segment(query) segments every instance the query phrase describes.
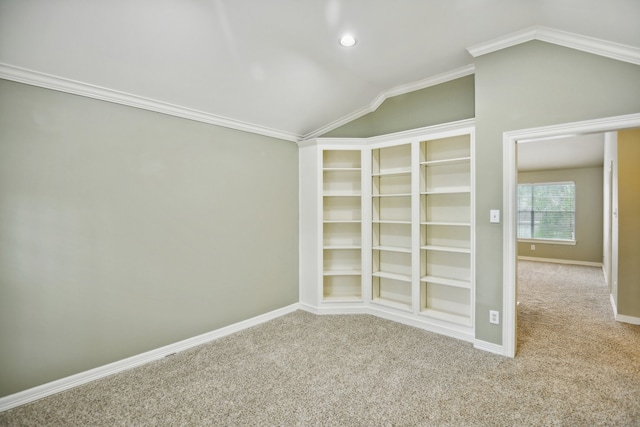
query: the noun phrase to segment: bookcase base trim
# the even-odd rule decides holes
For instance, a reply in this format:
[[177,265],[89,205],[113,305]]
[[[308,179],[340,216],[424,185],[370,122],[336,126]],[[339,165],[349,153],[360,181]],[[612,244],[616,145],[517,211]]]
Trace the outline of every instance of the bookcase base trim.
[[361,305],[351,305],[348,303],[335,303],[335,306],[325,307],[317,307],[303,303],[299,304],[300,309],[316,315],[350,314],[369,314],[365,306]]
[[[454,325],[448,325],[443,322],[439,322],[436,320],[428,320],[422,317],[416,317],[412,314],[405,314],[393,312],[370,305],[347,305],[343,304],[337,305],[317,307],[308,304],[300,303],[300,309],[304,310],[317,315],[325,315],[366,314],[371,315],[388,320],[411,326],[441,335],[447,336],[475,344],[476,340],[472,331],[465,327],[458,328]],[[493,352],[493,350],[485,350]]]

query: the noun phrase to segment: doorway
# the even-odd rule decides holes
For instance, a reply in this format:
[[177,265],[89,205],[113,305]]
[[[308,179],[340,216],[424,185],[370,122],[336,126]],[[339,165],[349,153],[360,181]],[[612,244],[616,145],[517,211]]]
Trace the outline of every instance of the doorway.
[[572,134],[577,135],[593,133],[600,133],[636,127],[640,127],[640,114],[627,115],[551,126],[505,132],[503,136],[503,207],[504,211],[503,236],[503,317],[504,321],[502,333],[503,353],[509,357],[514,357],[516,352],[517,334],[517,209],[516,205],[517,183],[517,143],[521,142],[557,138]]

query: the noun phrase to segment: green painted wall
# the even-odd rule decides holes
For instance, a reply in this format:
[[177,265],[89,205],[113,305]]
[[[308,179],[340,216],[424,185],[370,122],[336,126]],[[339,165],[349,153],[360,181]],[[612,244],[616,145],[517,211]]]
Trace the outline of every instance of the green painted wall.
[[503,132],[640,112],[640,67],[630,64],[538,41],[531,41],[476,58],[474,79],[475,97],[466,92],[472,83],[469,77],[386,100],[376,111],[325,135],[333,137],[366,137],[473,117],[475,110],[476,131],[476,242],[484,248],[476,256],[476,339],[498,344],[502,344],[502,325],[490,325],[488,319],[489,310],[502,310],[503,279],[502,250],[503,241],[502,224],[490,224],[488,218],[490,209],[503,209],[502,146]]
[[474,117],[474,76],[471,75],[409,93],[386,99],[376,110],[368,114],[327,133],[322,137],[367,137],[386,134],[411,129],[472,118]]
[[640,162],[640,129],[618,131],[618,259],[617,304],[618,314],[640,318],[640,179],[640,170],[638,166]]
[[502,310],[502,237],[502,224],[489,224],[488,217],[489,209],[502,209],[502,139],[504,131],[509,131],[640,112],[640,66],[622,62],[538,41],[533,41],[476,58],[476,191],[476,236],[483,249],[477,253],[476,300],[476,338],[498,344],[502,342],[502,326],[488,323],[489,310]]
[[603,249],[603,167],[598,167],[522,172],[518,173],[518,183],[568,182],[575,182],[576,188],[576,210],[575,229],[576,245],[568,245],[548,244],[537,242],[535,244],[536,250],[531,250],[531,243],[519,242],[517,246],[519,256],[546,258],[602,263]]
[[[298,298],[298,196],[297,147],[292,143],[103,102],[0,80],[0,344],[0,397],[9,394],[187,338],[296,302]],[[488,310],[502,310],[502,225],[488,223],[488,210],[502,208],[502,135],[505,131],[640,112],[640,67],[540,42],[530,42],[477,58],[475,75],[386,100],[377,110],[324,136],[365,137],[469,118],[476,116],[476,185],[477,241],[484,249],[477,254],[476,338],[501,344],[501,326],[488,324]]]
[[298,186],[297,145],[288,142],[72,95],[0,80],[0,397],[223,327],[298,302]]

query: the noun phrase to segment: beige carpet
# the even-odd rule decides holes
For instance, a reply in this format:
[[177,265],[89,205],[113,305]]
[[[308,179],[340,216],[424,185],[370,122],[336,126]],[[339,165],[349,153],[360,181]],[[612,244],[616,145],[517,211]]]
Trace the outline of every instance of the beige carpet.
[[473,349],[470,344],[370,316],[317,316],[300,311],[211,343],[144,366],[0,414],[0,426],[87,426],[206,425],[225,426],[308,425],[367,426],[539,426],[640,426],[640,327],[614,322],[601,269],[526,262],[520,263],[519,352],[514,360]]

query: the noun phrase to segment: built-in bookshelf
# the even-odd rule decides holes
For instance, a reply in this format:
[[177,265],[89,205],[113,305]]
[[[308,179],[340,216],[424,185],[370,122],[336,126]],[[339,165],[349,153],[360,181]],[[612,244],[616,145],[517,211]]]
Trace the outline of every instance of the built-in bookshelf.
[[475,275],[474,208],[474,133],[472,120],[458,123],[370,138],[322,138],[301,143],[301,303],[311,311],[331,313],[366,313],[378,315],[460,338],[472,340],[474,336]]
[[322,233],[323,285],[323,301],[356,301],[362,299],[362,236],[361,231],[362,219],[361,198],[362,194],[361,183],[361,150],[322,150],[322,169],[323,229]]

